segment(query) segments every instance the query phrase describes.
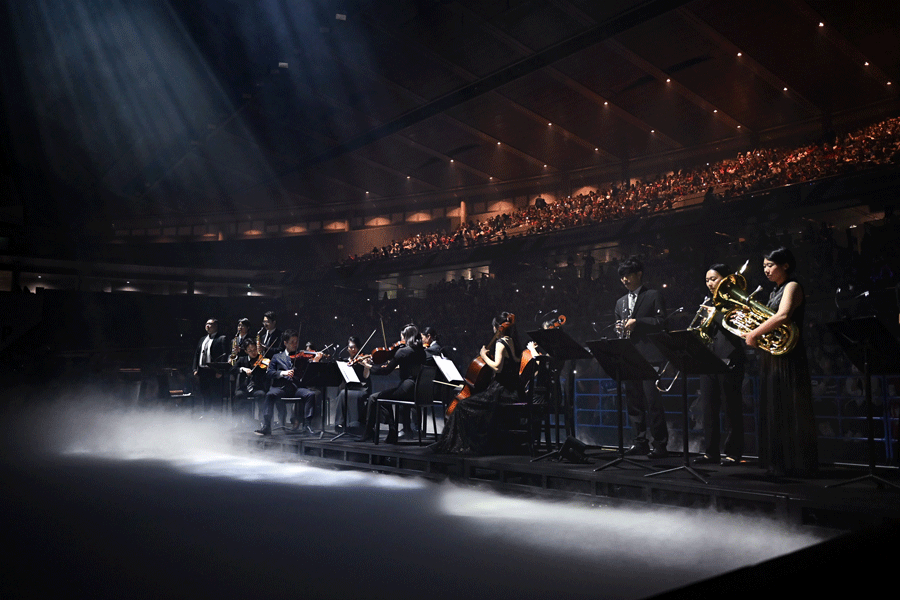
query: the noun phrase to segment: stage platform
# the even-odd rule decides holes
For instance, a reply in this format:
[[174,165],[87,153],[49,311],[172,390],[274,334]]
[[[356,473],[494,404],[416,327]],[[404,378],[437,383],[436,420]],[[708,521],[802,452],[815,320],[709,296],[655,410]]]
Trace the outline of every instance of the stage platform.
[[[816,479],[768,479],[752,460],[730,467],[699,465],[693,467],[708,483],[703,483],[684,470],[646,478],[648,471],[636,466],[624,464],[599,471],[593,470],[609,461],[597,458],[604,449],[588,450],[589,464],[576,464],[547,459],[533,463],[530,457],[513,455],[480,457],[434,454],[414,441],[404,441],[396,445],[355,442],[349,435],[331,442],[332,434],[320,437],[279,433],[263,437],[244,432],[233,434],[235,446],[260,450],[280,459],[306,461],[319,466],[341,469],[354,469],[490,486],[501,491],[600,502],[609,505],[625,503],[690,508],[712,508],[722,511],[765,515],[788,523],[851,530],[900,519],[900,490],[863,481],[832,489],[826,486],[867,474],[867,469],[860,467],[823,466]],[[681,454],[660,460],[651,460],[644,457],[628,457],[659,471],[683,465]],[[882,469],[877,475],[900,485],[900,473],[895,469]]]

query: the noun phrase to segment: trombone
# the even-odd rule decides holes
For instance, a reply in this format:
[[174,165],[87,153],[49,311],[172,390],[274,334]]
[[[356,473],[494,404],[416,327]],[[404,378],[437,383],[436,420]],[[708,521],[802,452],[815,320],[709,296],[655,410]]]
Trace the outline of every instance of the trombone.
[[[707,295],[699,307],[687,329],[695,333],[705,345],[711,345],[712,339],[708,331],[712,323],[715,315],[716,307],[712,305],[706,304],[712,299]],[[655,384],[659,391],[665,393],[669,392],[682,372],[676,371],[674,376],[668,386],[664,388],[660,385],[663,379],[663,375],[669,366],[670,362],[667,362],[659,373],[659,377]]]

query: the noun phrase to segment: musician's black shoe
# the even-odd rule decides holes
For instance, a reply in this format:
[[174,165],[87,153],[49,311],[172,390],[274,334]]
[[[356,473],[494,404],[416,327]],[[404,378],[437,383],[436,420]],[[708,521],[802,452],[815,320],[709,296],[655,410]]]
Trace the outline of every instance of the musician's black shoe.
[[729,456],[726,456],[721,459],[720,466],[736,466],[741,463],[741,459]]
[[408,429],[404,429],[399,435],[399,439],[407,440],[411,440],[418,439],[418,433]]
[[666,458],[670,455],[665,447],[655,447],[648,453],[648,458],[653,459],[661,459]]
[[719,463],[719,457],[712,457],[708,454],[704,454],[692,460],[694,464],[715,464]]
[[384,443],[389,444],[398,444],[398,437],[399,437],[396,431],[391,431],[387,436],[384,441]]
[[650,451],[649,443],[645,442],[636,442],[630,447],[625,450],[625,455],[648,455]]
[[271,429],[265,427],[254,431],[255,434],[262,436],[266,436],[271,435]]

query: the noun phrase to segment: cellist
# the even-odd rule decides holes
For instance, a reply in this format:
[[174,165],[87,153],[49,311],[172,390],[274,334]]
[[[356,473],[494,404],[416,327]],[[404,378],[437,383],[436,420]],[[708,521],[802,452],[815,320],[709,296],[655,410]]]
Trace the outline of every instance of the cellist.
[[477,392],[467,397],[462,394],[457,397],[454,409],[450,412],[439,440],[429,448],[435,452],[450,453],[489,454],[497,448],[498,434],[495,416],[497,404],[518,402],[522,400],[523,391],[519,375],[519,369],[522,352],[515,325],[515,315],[505,312],[493,319],[494,336],[488,346],[481,349],[479,357],[486,367],[493,372],[493,378],[485,390]]

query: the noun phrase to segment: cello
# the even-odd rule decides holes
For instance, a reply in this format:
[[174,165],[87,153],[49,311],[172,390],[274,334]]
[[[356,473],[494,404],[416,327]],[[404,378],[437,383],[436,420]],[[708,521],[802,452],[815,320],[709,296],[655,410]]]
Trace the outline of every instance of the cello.
[[[519,372],[522,383],[527,385],[531,380],[537,367],[537,362],[534,357],[540,354],[534,345],[535,352],[527,348],[522,353]],[[553,329],[560,328],[566,321],[565,315],[560,315],[552,321],[542,324],[542,329]]]
[[[449,405],[446,411],[446,417],[450,416],[455,410],[459,402],[486,389],[492,380],[494,372],[484,361],[479,354],[470,362],[465,375],[463,388]],[[507,322],[501,324],[488,344],[489,352],[493,353],[497,341],[508,333],[511,326],[515,321],[515,315],[509,313]]]

